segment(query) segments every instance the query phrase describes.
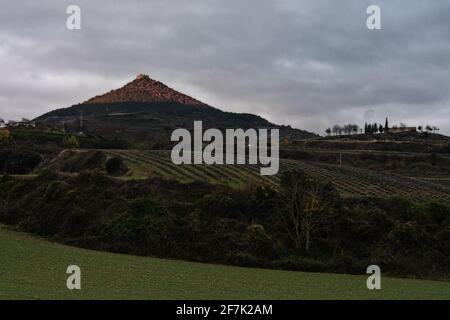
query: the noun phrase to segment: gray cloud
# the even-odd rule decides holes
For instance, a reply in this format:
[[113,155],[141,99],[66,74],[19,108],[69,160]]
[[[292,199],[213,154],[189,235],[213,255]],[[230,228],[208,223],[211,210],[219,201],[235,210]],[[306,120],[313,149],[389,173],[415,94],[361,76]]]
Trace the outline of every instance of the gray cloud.
[[[392,123],[405,122],[410,125],[431,124],[441,127],[441,132],[450,134],[450,43],[448,39],[450,6],[448,1],[427,2],[418,0],[375,1],[357,0],[338,1],[326,0],[227,0],[196,0],[106,1],[96,2],[84,0],[64,1],[34,1],[15,0],[3,5],[0,15],[0,118],[34,117],[55,108],[68,106],[127,83],[138,73],[143,72],[179,90],[224,110],[257,113],[277,123],[288,124],[320,133],[334,123],[354,122],[362,124],[367,120],[383,122],[388,115]],[[65,25],[66,7],[71,4],[79,4],[82,10],[82,31],[68,31]],[[369,4],[380,4],[383,30],[370,31],[365,27],[366,9]]]

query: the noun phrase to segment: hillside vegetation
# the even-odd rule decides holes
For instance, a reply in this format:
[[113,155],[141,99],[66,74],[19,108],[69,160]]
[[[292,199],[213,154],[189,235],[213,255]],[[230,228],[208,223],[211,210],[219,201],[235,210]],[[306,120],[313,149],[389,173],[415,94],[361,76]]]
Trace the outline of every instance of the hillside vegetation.
[[[24,234],[11,231],[0,227],[0,242],[2,246],[0,253],[0,299],[450,299],[450,282],[399,279],[382,277],[382,291],[369,291],[366,287],[366,276],[355,276],[254,269],[147,258],[86,250],[58,244]],[[82,274],[82,290],[69,291],[66,287],[67,274],[65,272],[68,266],[73,264],[80,265]]]
[[[322,181],[331,182],[344,197],[402,197],[416,201],[423,202],[434,200],[450,204],[450,188],[444,184],[438,184],[431,180],[421,180],[417,178],[412,178],[392,173],[385,173],[368,169],[317,162],[285,159],[281,159],[280,168],[280,173],[294,169],[299,169]],[[277,188],[280,181],[279,176],[261,176],[259,167],[255,165],[174,165],[170,159],[170,151],[128,150],[96,150],[111,158],[119,158],[124,160],[130,171],[124,177],[128,179],[145,179],[151,176],[173,179],[184,182],[202,181],[215,184],[220,184],[238,188],[242,188],[246,186],[263,184]],[[85,151],[81,150],[76,152],[67,152],[41,168],[54,169],[67,172],[72,163],[83,164],[95,155],[95,151]],[[102,169],[102,156],[99,155],[98,169]],[[84,169],[93,169],[92,165],[85,165]]]
[[118,179],[103,172],[89,170],[78,173],[61,173],[45,170],[32,180],[5,176],[0,179],[0,222],[17,227],[21,230],[49,237],[61,242],[98,250],[245,266],[307,271],[359,273],[371,264],[380,265],[386,274],[396,275],[441,278],[449,278],[450,248],[450,207],[438,202],[416,203],[400,198],[341,197],[332,184],[315,179],[301,170],[295,169],[282,173],[277,189],[267,185],[256,185],[236,188],[199,181],[182,183],[178,181],[154,177],[147,179]]

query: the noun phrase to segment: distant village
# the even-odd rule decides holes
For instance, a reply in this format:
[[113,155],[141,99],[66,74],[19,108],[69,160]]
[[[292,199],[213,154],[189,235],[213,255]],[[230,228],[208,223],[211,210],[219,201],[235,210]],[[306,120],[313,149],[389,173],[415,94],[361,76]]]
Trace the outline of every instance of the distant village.
[[388,118],[386,118],[384,125],[376,123],[365,123],[364,128],[358,126],[354,124],[347,124],[342,126],[338,125],[334,125],[334,126],[326,129],[325,132],[328,136],[334,135],[337,136],[341,135],[374,134],[380,134],[384,133],[395,134],[411,132],[430,133],[436,133],[440,130],[438,127],[429,125],[414,127],[408,126],[403,123],[390,127]]
[[0,118],[0,142],[9,140],[11,136],[11,129],[16,128],[36,128],[36,126],[35,122],[24,118],[20,121],[10,121],[6,122],[6,121]]
[[7,122],[5,120],[1,119],[0,120],[0,128],[16,128],[20,127],[27,128],[35,128],[36,126],[35,122],[27,119],[25,118],[21,118],[23,119],[19,121],[15,121],[11,120]]

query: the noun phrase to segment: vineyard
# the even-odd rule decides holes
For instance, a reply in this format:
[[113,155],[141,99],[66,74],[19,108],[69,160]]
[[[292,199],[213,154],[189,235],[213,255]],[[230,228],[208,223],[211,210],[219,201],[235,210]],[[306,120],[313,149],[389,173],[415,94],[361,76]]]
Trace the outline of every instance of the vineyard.
[[335,185],[344,196],[363,196],[386,197],[391,197],[395,196],[407,198],[421,202],[423,201],[434,200],[450,203],[450,188],[443,185],[390,173],[386,174],[381,173],[371,170],[352,167],[315,163],[310,163],[292,160],[281,160],[283,170],[295,168],[299,168],[320,179],[328,180]]
[[[418,201],[438,200],[450,204],[450,187],[430,181],[393,174],[384,174],[371,170],[345,166],[341,166],[322,163],[282,159],[280,165],[280,172],[296,168],[301,169],[312,176],[322,180],[331,182],[345,197],[358,196],[391,197],[396,196],[407,198]],[[239,188],[249,184],[264,184],[277,187],[279,183],[279,176],[261,176],[259,167],[255,165],[176,165],[171,162],[169,151],[119,150],[102,150],[110,157],[122,157],[132,173],[128,178],[136,179],[145,178],[151,175],[175,179],[184,182],[200,180],[216,184],[224,184],[234,187]]]
[[132,173],[132,178],[138,178],[147,177],[150,175],[154,175],[166,178],[176,179],[183,182],[191,182],[197,180],[204,181],[215,184],[223,184],[235,187],[242,187],[250,183],[259,184],[266,184],[274,186],[278,185],[279,179],[271,176],[261,176],[259,167],[255,165],[177,165],[173,164],[170,158],[170,152],[166,151],[121,150],[109,150],[105,152],[108,156],[115,157],[119,157],[125,160]]

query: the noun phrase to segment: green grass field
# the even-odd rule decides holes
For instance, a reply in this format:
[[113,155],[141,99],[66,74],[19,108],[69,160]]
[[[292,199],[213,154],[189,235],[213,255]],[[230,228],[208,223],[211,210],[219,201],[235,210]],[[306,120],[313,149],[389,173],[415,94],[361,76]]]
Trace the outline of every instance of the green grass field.
[[[0,227],[0,299],[450,299],[450,282],[386,278],[382,278],[382,289],[378,291],[369,291],[366,287],[366,276],[360,276],[294,272],[234,267],[149,258],[92,251],[66,246]],[[69,291],[66,287],[66,267],[71,264],[80,265],[82,274],[82,289],[78,291]]]

